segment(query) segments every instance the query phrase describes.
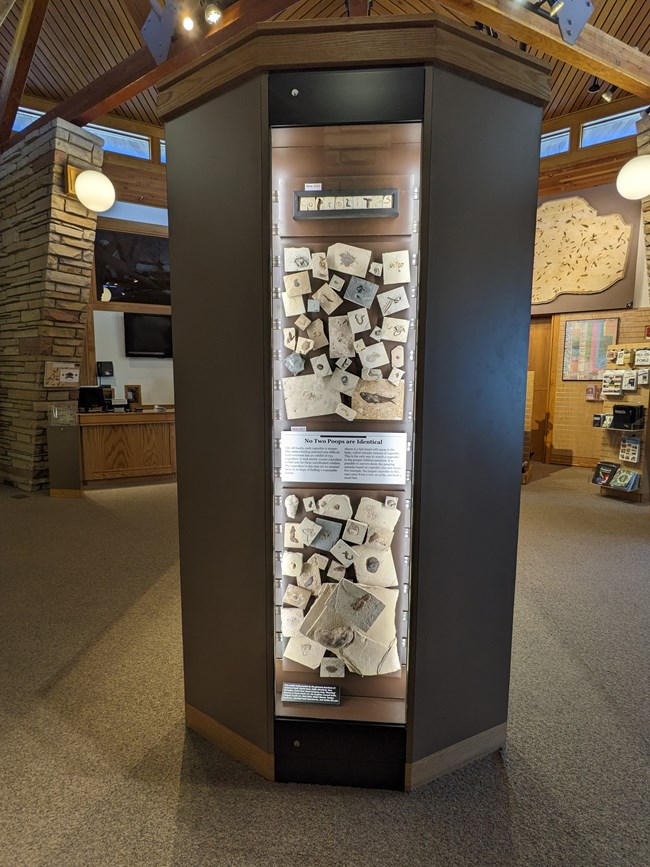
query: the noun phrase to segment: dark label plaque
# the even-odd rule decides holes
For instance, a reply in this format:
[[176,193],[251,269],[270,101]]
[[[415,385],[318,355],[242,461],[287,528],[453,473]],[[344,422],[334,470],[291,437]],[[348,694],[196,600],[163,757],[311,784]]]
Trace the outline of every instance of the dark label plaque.
[[282,689],[281,699],[283,703],[338,706],[341,702],[341,690],[340,686],[307,684],[295,683],[284,683]]

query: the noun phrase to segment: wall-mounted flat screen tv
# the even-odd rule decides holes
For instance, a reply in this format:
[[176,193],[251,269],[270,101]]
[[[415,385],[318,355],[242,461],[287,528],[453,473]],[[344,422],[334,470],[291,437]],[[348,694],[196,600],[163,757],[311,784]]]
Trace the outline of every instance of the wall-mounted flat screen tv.
[[95,250],[95,262],[97,299],[106,302],[129,302],[167,305],[171,304],[168,238],[135,234],[101,229],[96,231]]
[[124,313],[125,353],[127,357],[150,357],[169,358],[173,357],[172,346],[172,337],[171,316],[167,315],[130,313]]

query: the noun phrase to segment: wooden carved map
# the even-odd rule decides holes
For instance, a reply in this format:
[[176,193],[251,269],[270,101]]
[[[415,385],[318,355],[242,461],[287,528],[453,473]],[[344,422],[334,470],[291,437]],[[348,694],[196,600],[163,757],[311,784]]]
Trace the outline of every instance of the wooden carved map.
[[578,196],[545,202],[538,209],[532,299],[533,304],[549,303],[561,294],[595,294],[605,290],[624,277],[631,229],[618,214],[601,215],[584,199]]

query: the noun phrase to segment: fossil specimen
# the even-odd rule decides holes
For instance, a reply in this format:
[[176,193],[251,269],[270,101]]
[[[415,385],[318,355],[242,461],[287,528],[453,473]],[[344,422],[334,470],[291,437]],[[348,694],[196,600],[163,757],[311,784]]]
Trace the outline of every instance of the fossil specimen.
[[314,637],[317,642],[330,649],[335,649],[347,646],[352,643],[355,634],[353,628],[349,626],[341,626],[332,628],[318,629],[314,630]]

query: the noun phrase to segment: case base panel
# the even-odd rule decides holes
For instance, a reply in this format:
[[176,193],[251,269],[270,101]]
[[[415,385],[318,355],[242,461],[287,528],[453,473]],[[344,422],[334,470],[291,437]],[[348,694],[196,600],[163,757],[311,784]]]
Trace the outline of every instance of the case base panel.
[[403,790],[405,783],[405,762],[406,730],[404,726],[297,719],[275,719],[275,781]]

